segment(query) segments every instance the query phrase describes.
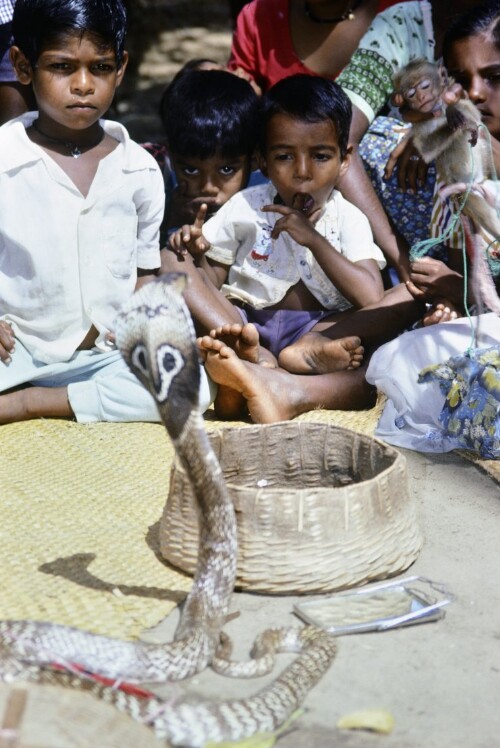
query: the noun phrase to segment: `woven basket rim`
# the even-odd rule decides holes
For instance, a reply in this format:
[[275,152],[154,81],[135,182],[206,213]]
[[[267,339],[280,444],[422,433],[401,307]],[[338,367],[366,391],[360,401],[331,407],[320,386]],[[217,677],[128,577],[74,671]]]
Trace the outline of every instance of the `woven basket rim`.
[[337,431],[352,435],[364,440],[373,441],[389,452],[393,452],[399,454],[404,458],[404,456],[398,448],[374,436],[350,428],[327,422],[313,421],[300,421],[295,419],[291,420],[279,421],[268,424],[255,424],[228,426],[211,425],[209,421],[206,425],[208,435],[230,433],[238,431],[251,431],[274,430],[280,427],[287,429],[298,428],[302,430],[310,430],[318,427],[323,430]]
[[[335,424],[315,422],[280,421],[272,424],[226,427],[228,428],[215,428],[208,431],[209,438],[213,436],[223,437],[228,433],[251,431],[262,431],[263,428],[275,430],[279,427],[290,429],[290,426],[299,427],[300,431],[308,431],[318,427],[322,430],[341,432],[367,442],[372,442],[384,452],[384,456],[392,459],[391,463],[371,476],[362,480],[357,480],[356,485],[360,487],[385,476],[387,472],[399,464],[404,468],[406,464],[406,458],[398,449],[377,438]],[[305,486],[301,488],[297,487],[293,488],[294,493],[303,494],[309,491],[331,493],[333,486]],[[249,488],[256,488],[256,492],[258,487],[234,483],[226,478],[226,487],[236,494],[247,492]],[[271,486],[267,485],[262,488],[266,493],[271,493],[276,496],[290,493],[290,486]],[[185,474],[185,471],[178,458],[175,454],[171,467],[171,473],[178,472]]]

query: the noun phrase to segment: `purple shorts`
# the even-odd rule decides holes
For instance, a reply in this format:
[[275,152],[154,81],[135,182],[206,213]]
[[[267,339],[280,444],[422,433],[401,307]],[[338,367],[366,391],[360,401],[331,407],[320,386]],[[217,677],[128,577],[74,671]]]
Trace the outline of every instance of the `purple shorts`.
[[277,357],[282,349],[292,344],[308,332],[321,320],[335,316],[335,312],[329,311],[302,311],[279,309],[265,309],[257,310],[246,304],[236,305],[236,307],[245,323],[250,322],[254,324],[259,333],[260,343]]

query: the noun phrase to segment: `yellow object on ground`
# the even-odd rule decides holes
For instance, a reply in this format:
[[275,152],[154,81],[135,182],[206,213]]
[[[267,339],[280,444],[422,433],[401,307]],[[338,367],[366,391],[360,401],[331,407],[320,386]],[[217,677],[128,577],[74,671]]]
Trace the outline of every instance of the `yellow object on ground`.
[[358,711],[348,714],[338,720],[336,726],[341,729],[361,729],[383,734],[388,734],[392,732],[395,722],[391,713],[384,709],[377,709],[373,708]]

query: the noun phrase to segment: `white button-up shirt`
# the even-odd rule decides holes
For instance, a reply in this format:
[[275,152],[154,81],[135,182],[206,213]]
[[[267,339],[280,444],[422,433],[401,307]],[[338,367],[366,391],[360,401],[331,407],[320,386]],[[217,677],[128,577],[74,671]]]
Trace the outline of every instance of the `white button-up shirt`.
[[[342,311],[351,307],[350,303],[340,292],[324,272],[308,248],[295,242],[284,230],[275,241],[271,237],[272,228],[281,215],[277,213],[268,213],[261,210],[264,205],[272,204],[276,196],[276,190],[271,183],[242,190],[227,201],[203,227],[203,236],[212,244],[206,256],[230,267],[227,282],[221,289],[226,296],[243,301],[258,310],[278,303],[292,286],[301,280],[325,310]],[[374,243],[370,226],[363,213],[335,190],[314,227],[332,246],[332,252],[337,251],[353,262],[373,258],[382,269],[386,263],[381,251]]]
[[125,129],[116,122],[101,121],[101,126],[119,142],[114,151],[101,160],[88,194],[85,198],[68,176],[44,150],[29,140],[26,130],[38,113],[29,113],[7,123],[0,128],[0,318],[11,322],[16,335],[36,359],[46,363],[69,360],[93,324],[100,333],[98,341],[112,328],[117,311],[134,290],[137,278],[137,268],[152,269],[159,267],[159,230],[164,208],[164,192],[162,175],[154,159],[137,144],[130,140]]

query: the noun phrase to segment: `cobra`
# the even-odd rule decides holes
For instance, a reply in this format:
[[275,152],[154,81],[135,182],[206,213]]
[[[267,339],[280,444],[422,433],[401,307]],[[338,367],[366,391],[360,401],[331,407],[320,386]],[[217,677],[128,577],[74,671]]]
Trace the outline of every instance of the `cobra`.
[[[228,638],[222,632],[236,578],[237,538],[235,514],[220,467],[208,439],[198,404],[200,367],[192,320],[183,298],[186,277],[182,274],[169,274],[143,286],[120,312],[116,326],[116,343],[130,367],[155,399],[162,419],[179,458],[191,480],[200,515],[200,534],[198,562],[191,590],[186,598],[173,642],[164,645],[122,641],[55,624],[25,621],[0,621],[0,681],[25,680],[56,683],[89,690],[154,729],[157,735],[176,745],[198,747],[209,741],[239,740],[258,732],[273,731],[289,718],[333,661],[336,651],[335,638],[312,627],[267,630],[256,641],[249,664],[230,663]],[[114,682],[158,682],[183,679],[210,666],[229,675],[246,677],[269,671],[273,667],[275,651],[294,651],[300,654],[273,683],[253,696],[219,703],[185,703],[165,704],[155,695],[136,693],[102,684],[102,678]]]

